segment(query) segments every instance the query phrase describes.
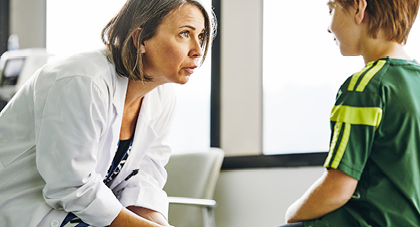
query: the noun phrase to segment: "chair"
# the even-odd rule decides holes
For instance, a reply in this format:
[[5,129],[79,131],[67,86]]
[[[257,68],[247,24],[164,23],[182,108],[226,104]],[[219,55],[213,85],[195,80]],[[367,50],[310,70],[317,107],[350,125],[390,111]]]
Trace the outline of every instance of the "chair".
[[206,152],[182,154],[178,154],[172,155],[166,167],[168,174],[168,179],[164,189],[167,192],[169,201],[169,223],[177,227],[215,227],[214,210],[217,202],[212,199],[220,171],[221,165],[223,161],[224,153],[220,148],[212,148]]

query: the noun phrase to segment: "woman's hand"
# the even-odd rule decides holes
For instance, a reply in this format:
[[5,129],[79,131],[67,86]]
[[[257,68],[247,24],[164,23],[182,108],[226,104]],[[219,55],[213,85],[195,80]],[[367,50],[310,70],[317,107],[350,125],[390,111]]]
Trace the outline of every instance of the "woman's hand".
[[161,225],[164,226],[171,226],[166,219],[162,214],[156,211],[149,209],[141,207],[133,206],[128,206],[127,209],[144,218],[151,221]]

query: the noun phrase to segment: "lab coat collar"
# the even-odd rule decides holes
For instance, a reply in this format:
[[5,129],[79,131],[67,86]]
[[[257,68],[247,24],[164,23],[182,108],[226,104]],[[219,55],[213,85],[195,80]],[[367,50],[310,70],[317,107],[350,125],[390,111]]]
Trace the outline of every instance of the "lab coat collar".
[[114,75],[115,81],[115,87],[113,96],[115,101],[113,103],[116,113],[118,116],[122,116],[123,115],[124,107],[125,100],[128,83],[128,78],[119,76],[115,72],[115,77]]
[[162,114],[162,105],[160,97],[160,88],[158,87],[153,90],[145,95],[141,108],[137,121],[132,147],[132,151],[124,167],[111,185],[111,189],[116,186],[122,182],[133,170],[138,169],[139,164],[158,137],[158,135],[154,127],[153,121]]
[[[160,100],[160,87],[158,87],[153,90],[144,96],[143,102],[141,108],[139,115],[139,118],[146,118],[150,121],[154,119],[162,113],[162,106]],[[126,95],[128,83],[128,78],[119,76],[120,75],[115,75],[115,80],[116,80],[114,92],[114,100],[116,100],[114,103],[114,107],[116,111],[117,115],[122,116],[124,110],[124,106]]]
[[158,87],[153,90],[147,94],[144,97],[139,116],[139,121],[141,118],[145,118],[150,121],[161,115],[162,111],[162,106],[160,98],[159,87]]

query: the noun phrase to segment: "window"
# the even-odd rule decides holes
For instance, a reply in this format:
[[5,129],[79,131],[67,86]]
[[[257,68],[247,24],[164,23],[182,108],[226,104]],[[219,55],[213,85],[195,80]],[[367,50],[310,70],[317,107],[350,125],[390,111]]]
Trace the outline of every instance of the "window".
[[81,0],[64,0],[60,1],[52,0],[47,0],[47,44],[46,42],[47,50],[52,54],[59,56],[68,55],[89,50],[101,48],[104,46],[101,40],[101,32],[103,28],[107,23],[119,10],[125,2],[125,0],[91,0],[87,1]]
[[[263,37],[263,87],[264,91],[263,141],[264,154],[278,154],[328,151],[330,138],[329,115],[335,101],[335,96],[341,84],[350,76],[364,67],[363,57],[343,57],[330,34],[326,31],[330,22],[326,1],[288,1],[264,0]],[[414,58],[420,60],[420,44],[414,41],[420,39],[420,24],[417,20],[413,27],[405,50]],[[279,9],[283,9],[279,14]]]
[[208,55],[204,64],[200,67],[198,71],[191,76],[189,82],[184,85],[175,85],[177,93],[177,99],[178,103],[171,135],[171,141],[174,153],[185,153],[203,151],[210,148],[210,78],[211,56]]
[[[88,50],[102,48],[103,46],[100,36],[102,29],[106,24],[119,10],[127,0],[65,0],[61,1],[47,0],[47,50],[56,56],[60,56],[72,54]],[[210,74],[211,56],[208,56],[206,62],[196,73],[191,76],[190,82],[185,85],[175,85],[178,98],[178,104],[173,127],[171,141],[174,153],[197,151],[208,149],[210,144]],[[205,4],[210,5],[211,0],[205,0]]]

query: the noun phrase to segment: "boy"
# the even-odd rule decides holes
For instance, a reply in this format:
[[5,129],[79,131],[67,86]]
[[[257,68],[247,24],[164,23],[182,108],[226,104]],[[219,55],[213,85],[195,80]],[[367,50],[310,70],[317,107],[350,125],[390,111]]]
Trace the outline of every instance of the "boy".
[[332,18],[329,30],[344,56],[363,56],[366,66],[359,72],[350,77],[341,87],[337,95],[336,102],[331,114],[332,135],[329,153],[324,165],[327,169],[326,173],[312,185],[302,197],[290,206],[286,214],[286,220],[289,224],[283,226],[331,226],[338,227],[371,226],[420,226],[420,65],[405,53],[403,46],[406,42],[410,30],[418,12],[419,0],[330,0],[328,4]]

